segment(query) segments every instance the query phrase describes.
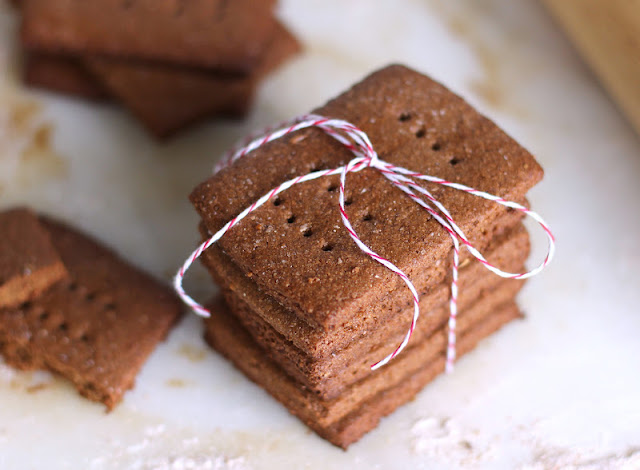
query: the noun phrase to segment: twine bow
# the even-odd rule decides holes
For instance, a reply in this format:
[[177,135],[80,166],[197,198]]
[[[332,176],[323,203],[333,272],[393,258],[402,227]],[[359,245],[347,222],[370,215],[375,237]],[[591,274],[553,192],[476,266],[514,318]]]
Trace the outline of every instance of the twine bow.
[[[333,169],[316,171],[289,180],[272,189],[227,223],[193,252],[187,259],[174,278],[174,288],[184,302],[193,309],[196,314],[206,317],[210,317],[210,312],[187,294],[182,286],[185,273],[196,259],[209,247],[215,243],[245,217],[280,193],[299,183],[333,175],[340,174],[339,195],[339,211],[345,228],[358,247],[371,258],[386,267],[402,279],[411,293],[413,301],[413,317],[408,331],[400,345],[389,355],[370,367],[374,370],[386,364],[400,353],[407,345],[415,329],[420,313],[418,294],[412,282],[402,270],[389,260],[379,255],[363,242],[354,229],[345,210],[345,184],[347,174],[360,171],[365,168],[374,168],[395,186],[423,208],[446,230],[453,242],[453,258],[451,292],[449,304],[448,337],[446,372],[452,371],[456,355],[456,336],[459,258],[461,244],[481,263],[488,269],[503,278],[524,279],[534,276],[544,269],[553,258],[555,250],[555,239],[549,227],[540,215],[517,203],[464,185],[409,170],[392,164],[380,159],[366,133],[347,121],[311,115],[299,118],[288,124],[281,125],[276,131],[266,131],[263,136],[249,141],[239,149],[230,151],[214,169],[214,174],[264,144],[304,128],[317,127],[346,147],[354,154],[354,158],[345,165]],[[548,240],[548,251],[543,261],[532,270],[522,273],[511,273],[503,271],[489,263],[485,258],[469,241],[446,208],[426,189],[418,184],[418,180],[430,182],[465,192],[522,212],[536,221],[543,228]]]

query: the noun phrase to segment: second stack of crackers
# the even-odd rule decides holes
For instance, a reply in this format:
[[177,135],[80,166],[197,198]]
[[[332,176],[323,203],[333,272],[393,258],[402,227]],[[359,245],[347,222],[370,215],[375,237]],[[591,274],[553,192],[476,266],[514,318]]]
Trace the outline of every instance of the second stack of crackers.
[[[386,366],[372,372],[370,366],[394,351],[404,338],[412,318],[412,300],[402,280],[361,252],[343,228],[338,209],[338,175],[311,180],[291,187],[249,215],[203,253],[203,261],[222,290],[222,299],[211,305],[212,315],[207,322],[207,340],[218,350],[316,432],[334,444],[345,448],[376,426],[381,418],[412,398],[425,385],[444,370],[451,280],[452,240],[439,223],[373,169],[348,175],[345,205],[354,228],[365,243],[405,272],[418,290],[422,315],[407,348]],[[525,194],[542,176],[542,169],[525,149],[454,94],[423,75],[401,66],[391,66],[377,72],[313,113],[344,119],[364,130],[382,159],[405,168],[459,182],[526,204]],[[199,185],[190,197],[202,219],[200,230],[205,240],[264,193],[295,176],[345,165],[352,157],[348,150],[318,129],[305,129],[264,145]],[[521,223],[521,213],[449,188],[434,187],[433,195],[448,208],[471,241],[492,263],[512,272],[522,272],[529,252],[529,236]],[[464,251],[461,258],[457,353],[462,355],[510,320],[521,316],[514,300],[524,281],[503,279],[491,273]]]
[[249,109],[258,85],[265,76],[301,49],[298,41],[274,16],[275,0],[240,0],[231,2],[222,0],[62,0],[53,2],[48,0],[20,0],[15,2],[22,8],[21,40],[26,51],[25,80],[28,84],[93,99],[116,99],[129,109],[155,137],[166,137],[195,122],[211,117],[242,117]]

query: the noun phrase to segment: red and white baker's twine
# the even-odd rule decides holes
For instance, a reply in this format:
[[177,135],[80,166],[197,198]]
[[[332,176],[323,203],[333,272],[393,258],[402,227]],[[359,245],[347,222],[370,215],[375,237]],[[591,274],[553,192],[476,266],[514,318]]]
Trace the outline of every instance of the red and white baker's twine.
[[[394,352],[370,367],[374,370],[386,364],[403,350],[411,338],[420,314],[418,294],[413,284],[404,272],[390,261],[377,254],[361,240],[351,224],[345,208],[345,184],[347,173],[360,171],[365,168],[374,168],[428,212],[447,232],[454,245],[450,305],[450,314],[448,324],[448,340],[446,370],[451,372],[456,356],[456,333],[458,286],[459,254],[461,244],[488,269],[504,278],[525,279],[534,276],[544,269],[553,257],[555,250],[555,240],[550,228],[540,215],[517,203],[463,185],[396,166],[380,159],[366,134],[351,123],[343,120],[326,118],[321,116],[307,115],[284,124],[274,131],[267,131],[260,137],[247,142],[239,149],[230,151],[214,169],[215,173],[264,144],[305,128],[318,127],[349,149],[356,156],[345,165],[334,169],[315,171],[284,182],[260,198],[227,223],[194,251],[177,273],[174,280],[175,289],[185,303],[201,316],[208,317],[211,313],[187,294],[182,286],[184,275],[191,265],[201,254],[250,213],[295,184],[331,175],[340,174],[339,197],[339,209],[344,226],[358,247],[370,257],[398,275],[404,282],[412,294],[414,309],[411,325],[404,339]],[[484,257],[469,241],[446,208],[426,189],[418,184],[417,180],[430,182],[465,192],[522,212],[539,223],[548,238],[548,251],[546,257],[536,268],[524,273],[511,273],[503,271],[489,263]]]

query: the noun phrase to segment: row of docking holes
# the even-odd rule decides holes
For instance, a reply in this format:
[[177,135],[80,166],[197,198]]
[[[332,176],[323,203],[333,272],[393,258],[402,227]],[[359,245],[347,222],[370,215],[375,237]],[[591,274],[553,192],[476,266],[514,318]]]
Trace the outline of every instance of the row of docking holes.
[[[34,306],[31,302],[25,302],[18,308],[24,312],[33,313],[37,315],[38,321],[42,324],[50,318],[50,312],[47,311],[38,306]],[[70,326],[66,321],[62,320],[61,322],[46,329],[49,330],[57,330],[65,335],[70,330]],[[87,331],[77,331],[72,339],[78,339],[83,342],[88,343],[92,341]],[[114,311],[116,308],[116,304],[112,301],[107,301],[101,306],[104,312]],[[97,296],[95,292],[87,292],[84,296],[84,300],[88,303],[94,302],[96,300]],[[78,285],[74,282],[68,283],[67,290],[70,292],[74,292],[78,290]]]
[[[301,233],[303,237],[308,238],[313,235],[313,231],[309,224],[304,224],[301,228]],[[330,243],[326,243],[320,248],[326,252],[331,252],[335,247]],[[369,222],[373,220],[373,216],[367,211],[361,218],[362,221]],[[286,220],[287,224],[292,224],[296,222],[297,218],[295,214],[290,214]],[[273,201],[273,206],[281,206],[284,201],[279,195]],[[338,191],[338,185],[332,184],[327,187],[327,192],[332,193]],[[345,206],[350,206],[354,201],[350,198],[345,199]],[[317,169],[313,170],[310,171],[318,171]]]
[[[409,122],[412,118],[412,114],[408,112],[404,112],[399,115],[398,120],[401,122]],[[427,134],[425,126],[421,126],[415,133],[416,138],[420,139],[426,137]],[[439,141],[435,141],[431,146],[431,150],[438,152],[442,149],[442,145]],[[454,166],[461,162],[462,160],[456,157],[454,157],[449,160],[449,164]]]
[[[308,223],[302,226],[301,231],[303,237],[308,238],[313,235],[313,231]],[[411,113],[405,112],[398,117],[399,122],[409,122],[412,118]],[[415,134],[416,138],[424,138],[426,135],[426,129],[423,125]],[[443,148],[440,142],[436,141],[431,146],[432,151],[439,151]],[[368,212],[361,217],[362,221],[368,222],[373,220],[373,216]],[[333,250],[333,245],[330,243],[325,243],[321,249],[326,252],[329,252]],[[283,203],[283,199],[279,196],[275,196],[273,203],[274,206],[279,206]],[[292,224],[296,222],[296,218],[295,214],[290,214],[286,220],[288,224]],[[327,191],[332,193],[338,191],[338,185],[332,184],[327,187]],[[457,165],[461,160],[455,157],[448,161],[453,166]],[[350,198],[345,199],[345,206],[350,206],[354,201]],[[309,170],[313,172],[321,170],[324,168],[318,167],[314,167]]]

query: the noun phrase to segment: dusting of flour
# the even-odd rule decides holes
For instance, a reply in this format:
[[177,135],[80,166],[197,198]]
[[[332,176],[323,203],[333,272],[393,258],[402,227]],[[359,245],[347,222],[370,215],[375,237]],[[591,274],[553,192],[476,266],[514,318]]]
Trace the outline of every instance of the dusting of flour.
[[[460,467],[471,468],[492,468],[501,455],[509,451],[506,445],[502,445],[499,436],[487,436],[474,429],[466,429],[451,417],[429,417],[416,420],[411,428],[411,441],[413,453],[435,462],[454,468]],[[515,440],[519,441],[529,455],[517,466],[517,470],[640,470],[640,446],[634,446],[619,450],[581,446],[561,446],[541,438],[541,434],[535,424],[530,427],[519,427],[513,428]]]
[[479,432],[463,430],[459,424],[451,418],[442,418],[430,417],[421,419],[415,422],[411,429],[413,453],[434,459],[443,460],[455,465],[466,465],[491,460],[494,455],[494,445],[482,438]]
[[184,436],[179,437],[172,433],[167,433],[165,424],[158,424],[145,427],[142,435],[134,442],[123,443],[113,440],[109,454],[94,458],[89,463],[89,469],[98,470],[116,468],[126,468],[132,470],[250,470],[250,466],[246,462],[245,458],[241,456],[232,457],[218,454],[194,435]]

